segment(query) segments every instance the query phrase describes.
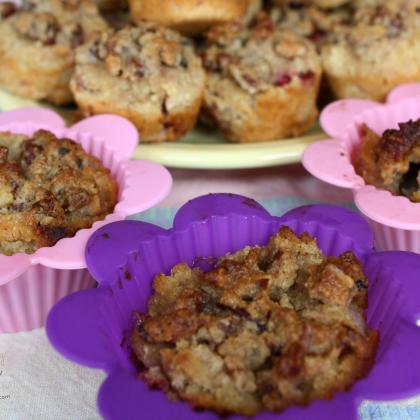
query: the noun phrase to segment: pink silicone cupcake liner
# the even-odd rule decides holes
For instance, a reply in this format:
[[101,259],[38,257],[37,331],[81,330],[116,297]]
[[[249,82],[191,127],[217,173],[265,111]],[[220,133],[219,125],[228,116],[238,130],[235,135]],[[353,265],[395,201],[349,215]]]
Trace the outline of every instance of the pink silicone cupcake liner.
[[91,367],[106,370],[107,376],[99,391],[98,402],[100,412],[105,419],[114,420],[148,419],[216,420],[217,416],[210,412],[195,412],[187,403],[170,401],[162,392],[149,389],[145,383],[137,378],[136,370],[131,360],[130,337],[133,326],[133,310],[145,311],[151,292],[151,283],[157,273],[168,273],[175,264],[183,262],[206,269],[211,268],[216,258],[249,245],[264,244],[280,226],[289,226],[298,234],[307,232],[316,237],[319,245],[326,255],[336,255],[351,250],[362,260],[369,283],[369,303],[367,315],[369,326],[379,330],[381,338],[375,363],[367,377],[354,384],[350,391],[338,394],[329,401],[317,401],[304,408],[293,407],[280,414],[261,413],[255,420],[304,420],[308,419],[337,420],[353,420],[357,418],[358,407],[362,400],[378,400],[387,401],[409,397],[420,392],[420,366],[418,353],[420,334],[416,322],[420,315],[420,304],[417,298],[420,256],[410,252],[373,252],[373,235],[368,223],[359,215],[347,209],[328,205],[305,206],[294,210],[281,217],[273,217],[259,204],[248,198],[231,194],[212,194],[192,200],[179,210],[174,221],[174,227],[168,230],[139,221],[124,221],[107,225],[93,234],[86,248],[88,268],[99,284],[98,288],[79,292],[64,298],[51,310],[47,322],[47,334],[53,346],[66,357],[75,362]]
[[365,184],[364,180],[356,173],[352,162],[359,151],[361,139],[359,133],[359,128],[361,124],[365,123],[378,134],[382,134],[386,129],[398,128],[398,123],[420,119],[420,83],[403,85],[393,90],[389,95],[385,104],[378,103],[366,100],[354,99],[336,101],[325,108],[321,114],[320,121],[323,129],[332,139],[316,142],[307,147],[304,153],[302,162],[306,169],[314,176],[328,183],[344,188],[352,189],[356,206],[369,221],[375,233],[375,244],[378,250],[402,250],[420,253],[420,203],[410,202],[406,197],[393,195],[389,192]]
[[145,161],[129,161],[138,141],[138,132],[131,123],[123,118],[112,115],[101,115],[86,119],[67,129],[62,118],[52,111],[41,108],[26,108],[0,114],[0,130],[30,135],[40,128],[48,129],[59,137],[68,137],[81,144],[86,152],[95,156],[110,170],[119,187],[119,198],[113,213],[108,215],[104,220],[94,223],[91,228],[78,231],[74,237],[62,239],[54,246],[41,248],[31,255],[21,253],[10,256],[0,255],[0,332],[13,332],[31,329],[44,325],[47,313],[54,303],[64,296],[75,291],[93,286],[95,282],[87,271],[84,251],[87,240],[93,232],[108,223],[124,219],[128,216],[151,207],[165,197],[170,189],[172,181],[169,172],[160,165]]

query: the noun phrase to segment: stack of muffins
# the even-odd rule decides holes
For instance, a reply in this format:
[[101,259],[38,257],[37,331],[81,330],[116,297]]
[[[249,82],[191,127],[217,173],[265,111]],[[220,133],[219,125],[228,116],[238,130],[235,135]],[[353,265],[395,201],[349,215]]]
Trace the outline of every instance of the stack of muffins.
[[392,88],[402,83],[419,80],[420,63],[416,58],[420,45],[420,10],[415,1],[304,0],[300,1],[274,0],[263,2],[258,0],[206,1],[186,0],[169,1],[132,0],[127,4],[121,0],[25,0],[19,8],[8,2],[0,4],[0,84],[14,94],[36,100],[45,100],[57,105],[65,105],[75,101],[84,114],[113,113],[129,118],[137,127],[144,142],[174,141],[182,137],[194,127],[198,119],[220,129],[227,139],[236,142],[268,141],[304,134],[315,122],[318,114],[317,105],[331,98],[359,97],[383,101]]

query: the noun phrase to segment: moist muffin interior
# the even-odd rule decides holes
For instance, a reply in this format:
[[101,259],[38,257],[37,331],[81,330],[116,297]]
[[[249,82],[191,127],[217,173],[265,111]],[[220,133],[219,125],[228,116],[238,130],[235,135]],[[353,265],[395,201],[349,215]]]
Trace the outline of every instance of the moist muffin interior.
[[350,388],[355,381],[367,375],[374,361],[379,338],[378,333],[367,326],[364,313],[367,306],[367,293],[368,283],[359,260],[350,251],[336,258],[324,256],[314,239],[305,233],[298,238],[290,228],[282,227],[270,240],[267,246],[248,247],[220,259],[213,270],[206,272],[180,264],[174,267],[169,276],[158,275],[153,282],[154,293],[149,300],[147,314],[136,313],[137,324],[132,334],[131,345],[140,378],[146,381],[150,387],[162,390],[173,400],[186,400],[196,409],[209,409],[223,415],[235,414],[254,415],[262,411],[280,412],[291,405],[306,405],[316,399],[329,399],[336,393]]
[[360,133],[362,141],[355,165],[357,173],[364,179],[366,183],[390,191],[392,194],[405,196],[414,202],[420,202],[420,119],[417,120],[400,123],[398,129],[388,129],[380,136],[364,124],[360,129]]
[[0,253],[10,255],[19,252],[32,253],[41,247],[54,245],[59,239],[72,236],[80,229],[89,227],[96,221],[102,219],[113,210],[117,200],[117,185],[108,171],[98,159],[85,153],[80,145],[69,139],[58,139],[49,131],[39,130],[31,136],[2,132],[0,134]]

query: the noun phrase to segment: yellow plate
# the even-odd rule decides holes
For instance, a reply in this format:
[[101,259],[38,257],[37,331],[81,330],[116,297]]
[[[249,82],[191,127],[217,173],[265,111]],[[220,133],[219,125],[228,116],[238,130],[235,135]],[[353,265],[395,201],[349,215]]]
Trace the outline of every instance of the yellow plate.
[[[146,144],[140,144],[135,151],[134,158],[154,161],[169,167],[199,169],[235,169],[265,167],[295,163],[299,162],[302,154],[307,145],[321,139],[326,135],[316,126],[305,135],[300,137],[267,142],[244,144],[238,144],[228,143],[219,132],[198,127],[178,142],[170,143]],[[55,110],[67,119],[71,119],[74,111],[64,108],[59,108],[20,98],[0,90],[0,110],[5,111],[21,107],[36,106],[47,106]]]

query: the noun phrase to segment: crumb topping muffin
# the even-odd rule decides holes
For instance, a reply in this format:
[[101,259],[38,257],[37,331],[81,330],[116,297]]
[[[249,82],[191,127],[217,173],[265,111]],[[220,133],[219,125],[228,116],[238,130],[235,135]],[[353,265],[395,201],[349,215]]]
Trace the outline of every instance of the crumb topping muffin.
[[361,135],[362,139],[361,148],[356,164],[357,173],[364,179],[366,183],[381,188],[385,189],[396,195],[403,195],[415,202],[420,202],[420,119],[399,124],[399,129],[390,129],[385,131],[381,136],[376,133],[365,125],[361,127]]
[[290,31],[278,30],[274,22],[269,16],[261,14],[251,27],[247,27],[236,21],[212,28],[207,35],[207,43],[202,53],[203,63],[207,72],[206,88],[204,98],[204,112],[205,118],[215,121],[228,139],[242,142],[272,140],[300,134],[309,128],[315,121],[317,114],[315,102],[318,92],[321,73],[320,60],[314,47],[311,43]]
[[195,409],[211,409],[222,415],[237,414],[252,416],[261,411],[281,411],[292,405],[305,405],[316,399],[330,399],[335,393],[347,390],[358,379],[367,375],[374,361],[379,334],[366,325],[364,310],[367,306],[367,293],[368,283],[359,260],[350,251],[336,258],[324,256],[314,239],[305,233],[298,238],[290,228],[283,227],[270,240],[266,247],[248,247],[220,259],[214,269],[206,273],[183,264],[176,265],[169,276],[158,275],[153,282],[154,293],[149,300],[147,314],[136,314],[137,324],[132,334],[131,345],[140,376],[150,387],[165,391],[171,399],[188,401]]
[[238,19],[242,19],[249,20],[261,9],[262,0],[160,0],[158,6],[155,0],[129,0],[130,8],[133,19],[137,22],[144,20],[151,21],[177,30],[184,34],[193,36],[202,33],[206,30],[215,25]]
[[104,30],[107,26],[105,22],[100,16],[93,0],[57,0],[39,1],[24,1],[19,8],[11,3],[2,3],[0,7],[0,59],[2,63],[0,70],[0,84],[13,93],[33,100],[46,100],[56,104],[63,104],[71,102],[72,98],[69,86],[70,77],[74,67],[74,49],[85,41],[91,32]]
[[80,229],[90,227],[95,221],[104,219],[106,215],[112,212],[117,200],[117,184],[112,178],[108,169],[104,168],[98,159],[85,153],[80,145],[69,139],[58,139],[49,131],[39,130],[30,137],[6,132],[0,133],[0,253],[10,255],[20,252],[32,253],[41,247],[54,245],[59,239],[72,236]]
[[376,6],[357,7],[350,24],[336,31],[322,51],[322,58],[325,73],[333,91],[338,98],[356,97],[369,98],[382,101],[391,89],[402,83],[419,80],[420,74],[420,64],[417,59],[420,49],[420,8],[415,9],[410,2],[395,1]]
[[324,9],[310,4],[290,2],[280,8],[273,8],[270,12],[280,28],[293,31],[302,36],[303,36],[314,42],[319,49],[335,31],[339,31],[342,26],[347,24],[351,21],[353,13],[353,8],[346,4],[344,6],[331,9]]
[[204,85],[204,73],[200,58],[195,54],[191,42],[174,31],[149,22],[142,22],[136,27],[127,27],[113,34],[101,34],[78,50],[76,70],[71,82],[71,89],[79,106],[88,114],[111,112],[128,118],[138,127],[142,141],[152,141],[175,140],[183,136],[194,126],[202,100]]

